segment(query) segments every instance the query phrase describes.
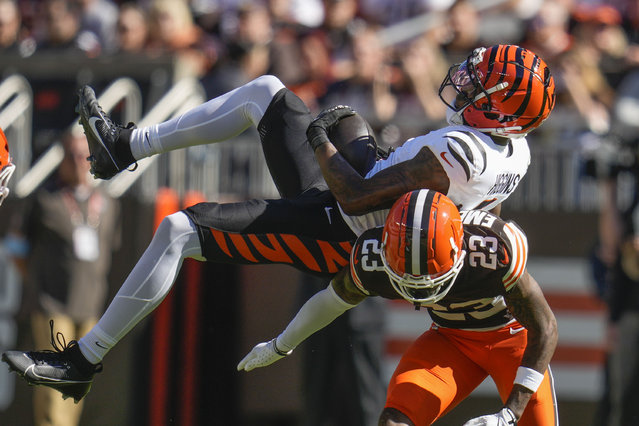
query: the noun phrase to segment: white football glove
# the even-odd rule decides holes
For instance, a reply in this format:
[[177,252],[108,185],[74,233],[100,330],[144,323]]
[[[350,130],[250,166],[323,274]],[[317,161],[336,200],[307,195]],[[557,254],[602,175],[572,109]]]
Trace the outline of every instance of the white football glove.
[[472,419],[466,422],[463,426],[514,426],[517,424],[517,420],[513,412],[508,408],[504,407],[499,413],[493,414],[483,416]]
[[270,341],[257,344],[239,363],[237,367],[237,371],[245,370],[247,372],[259,367],[265,367],[292,353],[292,350],[285,352],[280,351],[275,344],[276,338]]

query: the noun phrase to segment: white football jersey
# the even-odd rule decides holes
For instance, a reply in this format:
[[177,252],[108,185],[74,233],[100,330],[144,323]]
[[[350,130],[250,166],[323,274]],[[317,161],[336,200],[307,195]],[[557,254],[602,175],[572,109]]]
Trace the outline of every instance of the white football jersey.
[[[384,169],[415,157],[425,145],[435,154],[448,176],[450,184],[447,196],[462,210],[480,209],[489,210],[506,200],[526,173],[530,162],[530,151],[525,137],[511,138],[505,146],[494,142],[489,135],[480,132],[468,126],[458,125],[443,128],[409,140],[392,152],[387,159],[379,160],[367,174],[366,179]],[[388,210],[384,209],[357,216],[350,216],[341,211],[346,222],[357,236],[366,230],[384,224]]]

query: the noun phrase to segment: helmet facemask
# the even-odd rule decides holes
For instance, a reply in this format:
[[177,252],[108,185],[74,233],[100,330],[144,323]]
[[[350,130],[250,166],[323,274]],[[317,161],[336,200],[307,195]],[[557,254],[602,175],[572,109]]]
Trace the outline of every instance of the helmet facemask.
[[384,227],[381,254],[382,265],[396,293],[406,300],[417,305],[426,305],[434,303],[445,297],[453,285],[464,263],[465,253],[463,249],[463,226],[458,209],[451,200],[441,193],[426,189],[422,189],[409,192],[398,199],[389,211]]
[[[439,96],[448,108],[447,118],[449,123],[474,127],[479,131],[505,137],[518,137],[524,135],[538,126],[548,116],[554,105],[554,82],[545,63],[531,52],[517,46],[500,45],[489,48],[477,48],[464,62],[452,66],[439,89]],[[529,82],[522,84],[522,78]],[[501,56],[496,56],[494,52],[499,52]]]
[[407,273],[400,275],[393,271],[385,257],[385,240],[382,246],[381,255],[384,269],[388,276],[395,291],[406,300],[417,305],[429,305],[437,302],[446,296],[452,287],[463,265],[466,252],[456,247],[454,240],[451,237],[451,246],[455,248],[455,261],[452,268],[442,273],[435,275],[414,275]]
[[[483,108],[492,109],[492,103],[490,99],[490,94],[484,87],[481,82],[482,76],[478,75],[476,65],[482,61],[486,48],[477,48],[473,52],[466,60],[459,64],[456,64],[450,67],[446,76],[439,89],[439,95],[442,100],[453,113],[450,118],[451,124],[464,124],[462,113],[470,104],[478,108],[475,102],[485,97],[487,101],[488,106]],[[491,92],[498,90],[492,88]]]

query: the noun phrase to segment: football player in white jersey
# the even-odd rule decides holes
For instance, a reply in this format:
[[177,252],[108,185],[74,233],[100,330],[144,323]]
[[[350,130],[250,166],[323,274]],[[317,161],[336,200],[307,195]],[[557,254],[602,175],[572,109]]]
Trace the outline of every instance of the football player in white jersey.
[[415,190],[400,198],[390,210],[385,226],[367,230],[357,240],[351,255],[350,268],[345,268],[334,277],[329,287],[312,296],[277,338],[257,345],[238,363],[238,371],[267,366],[289,354],[305,339],[368,297],[379,296],[390,299],[405,299],[418,309],[424,307],[433,321],[431,328],[420,336],[403,355],[390,381],[385,407],[380,417],[379,426],[411,426],[432,424],[465,398],[489,375],[495,383],[504,404],[500,412],[469,420],[467,426],[491,425],[554,426],[558,424],[554,388],[549,363],[557,343],[556,320],[537,283],[526,270],[527,252],[527,237],[515,223],[505,221],[487,211],[475,210],[460,213],[446,196],[431,190]]
[[330,277],[348,264],[353,241],[366,229],[384,224],[386,210],[403,194],[414,189],[431,188],[447,195],[462,209],[479,208],[499,210],[499,203],[509,195],[525,173],[530,157],[524,136],[541,124],[555,106],[554,81],[545,62],[531,51],[511,44],[475,49],[463,63],[452,66],[441,86],[440,97],[449,106],[451,127],[410,140],[386,158],[368,136],[363,156],[373,159],[354,169],[359,159],[341,156],[330,137],[353,112],[347,107],[330,108],[313,120],[306,105],[274,76],[264,76],[163,123],[140,128],[114,124],[98,103],[94,92],[88,85],[80,90],[78,110],[89,143],[92,174],[106,180],[143,158],[184,147],[227,140],[255,124],[260,136],[264,155],[281,198],[226,204],[203,202],[163,218],[150,244],[95,327],[86,335],[55,352],[6,352],[1,358],[30,383],[51,386],[79,401],[88,391],[105,355],[135,325],[158,306],[170,290],[184,258],[240,264],[284,263],[308,272]]

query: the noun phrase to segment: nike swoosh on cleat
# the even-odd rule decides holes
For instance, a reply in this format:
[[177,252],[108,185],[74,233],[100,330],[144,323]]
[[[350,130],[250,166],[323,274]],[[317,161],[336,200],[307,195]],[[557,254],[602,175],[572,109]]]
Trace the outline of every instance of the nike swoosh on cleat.
[[39,375],[35,372],[35,364],[31,365],[25,369],[25,379],[26,377],[26,373],[30,371],[32,376],[40,380],[35,380],[31,378],[28,378],[28,381],[39,384],[53,384],[57,383],[62,384],[85,384],[90,382],[85,380],[81,381],[64,379],[57,379],[48,377],[44,377]]
[[511,335],[517,334],[518,333],[525,329],[525,327],[522,327],[518,328],[510,328],[509,330]]
[[[34,378],[48,383],[53,382],[57,382],[58,380],[46,378],[39,375],[35,372],[35,364],[28,366],[25,370],[24,374],[30,381],[39,382],[39,380],[34,380]],[[31,373],[29,375],[30,377],[27,376],[27,373]]]
[[99,121],[104,121],[100,118],[96,117],[90,117],[88,121],[88,124],[94,134],[94,138],[98,140],[101,146],[102,146],[114,165],[115,165],[117,170],[119,170],[119,166],[118,168],[115,160],[109,151],[106,146],[102,141],[99,135],[99,133],[96,126],[96,122]]
[[108,349],[109,348],[105,347],[102,345],[97,341],[95,341],[95,345],[99,347],[100,348],[104,349]]

